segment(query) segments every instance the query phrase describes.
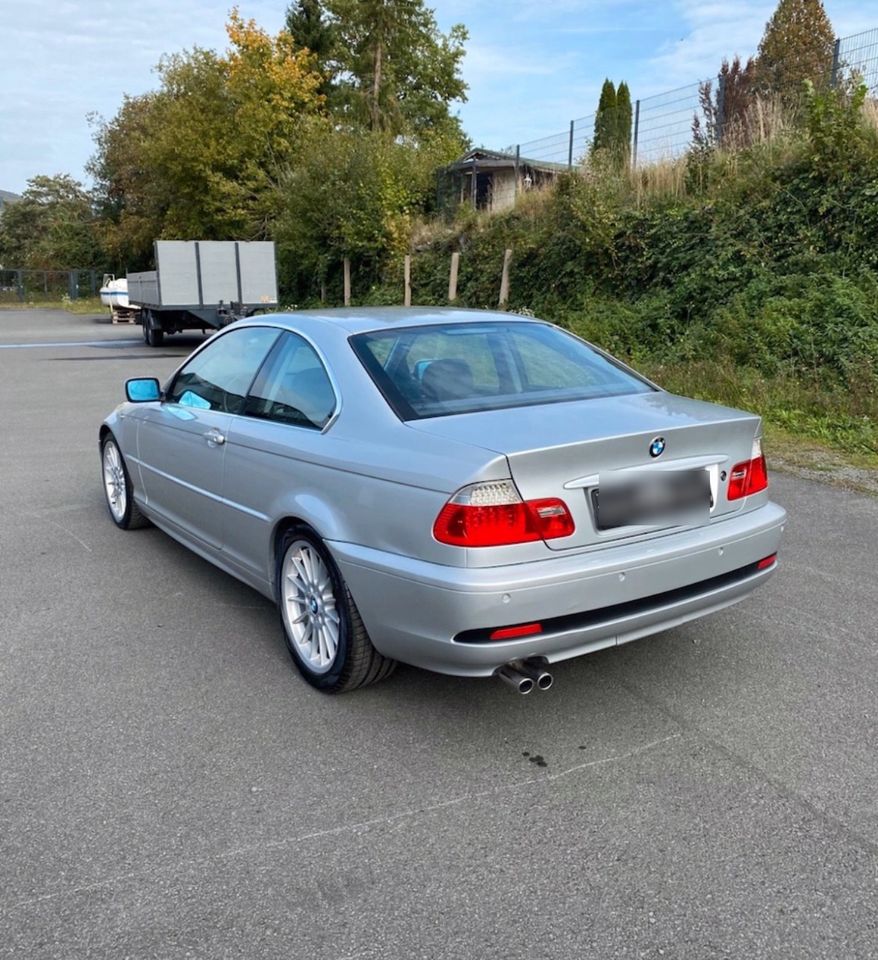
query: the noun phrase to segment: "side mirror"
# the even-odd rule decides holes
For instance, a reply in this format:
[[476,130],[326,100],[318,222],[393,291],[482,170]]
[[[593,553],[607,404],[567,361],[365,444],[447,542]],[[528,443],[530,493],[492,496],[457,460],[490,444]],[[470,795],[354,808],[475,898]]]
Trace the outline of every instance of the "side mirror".
[[161,389],[158,379],[154,378],[134,378],[126,381],[125,386],[125,392],[128,401],[136,403],[155,401],[160,400],[161,394]]

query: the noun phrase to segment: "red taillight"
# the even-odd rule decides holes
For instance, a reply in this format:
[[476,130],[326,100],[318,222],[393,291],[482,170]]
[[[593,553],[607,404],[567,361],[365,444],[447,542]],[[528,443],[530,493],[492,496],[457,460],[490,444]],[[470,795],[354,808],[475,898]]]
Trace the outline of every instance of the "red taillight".
[[489,640],[504,640],[539,634],[542,633],[542,627],[540,623],[532,623],[522,625],[496,629],[489,634]]
[[766,462],[762,450],[760,438],[755,438],[750,460],[736,464],[729,473],[728,500],[734,500],[757,493],[766,489],[768,485],[768,479]]
[[777,554],[775,553],[757,562],[756,566],[757,570],[761,570],[766,569],[770,567],[776,562]]
[[523,501],[511,480],[475,484],[462,489],[444,506],[434,524],[433,535],[440,542],[461,547],[483,547],[507,545],[566,537],[574,532],[575,526],[566,504],[557,498]]

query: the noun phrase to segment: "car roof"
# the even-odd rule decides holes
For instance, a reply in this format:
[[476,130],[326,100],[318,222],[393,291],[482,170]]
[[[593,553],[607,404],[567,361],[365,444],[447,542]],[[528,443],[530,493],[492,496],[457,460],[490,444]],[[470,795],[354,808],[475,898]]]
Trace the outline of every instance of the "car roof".
[[270,322],[293,329],[309,321],[323,321],[343,331],[346,336],[354,334],[386,329],[395,326],[421,326],[443,323],[474,323],[490,321],[533,321],[533,318],[496,311],[441,307],[411,307],[381,306],[371,307],[317,309],[253,316],[248,323]]

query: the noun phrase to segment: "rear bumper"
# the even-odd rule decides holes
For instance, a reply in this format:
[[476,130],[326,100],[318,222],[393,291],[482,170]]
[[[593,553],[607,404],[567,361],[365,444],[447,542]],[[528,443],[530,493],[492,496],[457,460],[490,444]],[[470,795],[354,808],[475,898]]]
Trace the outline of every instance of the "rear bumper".
[[[635,544],[619,544],[596,551],[514,565],[486,568],[465,568],[441,566],[346,543],[333,542],[329,545],[350,588],[374,644],[384,655],[445,674],[487,676],[504,663],[516,658],[539,657],[551,663],[633,640],[708,614],[741,600],[773,574],[777,563],[763,570],[754,569],[757,561],[776,553],[787,514],[781,507],[769,502],[758,509],[698,529]],[[515,640],[480,642],[473,632],[535,621],[548,621],[544,633]]]

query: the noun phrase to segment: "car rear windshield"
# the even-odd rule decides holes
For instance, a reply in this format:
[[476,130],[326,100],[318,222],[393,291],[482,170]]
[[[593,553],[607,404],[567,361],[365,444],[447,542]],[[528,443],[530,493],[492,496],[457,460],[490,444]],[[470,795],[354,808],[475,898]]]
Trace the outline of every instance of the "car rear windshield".
[[350,337],[353,349],[400,419],[411,420],[523,406],[649,392],[655,388],[577,338],[551,325],[539,322],[466,322],[382,330]]

